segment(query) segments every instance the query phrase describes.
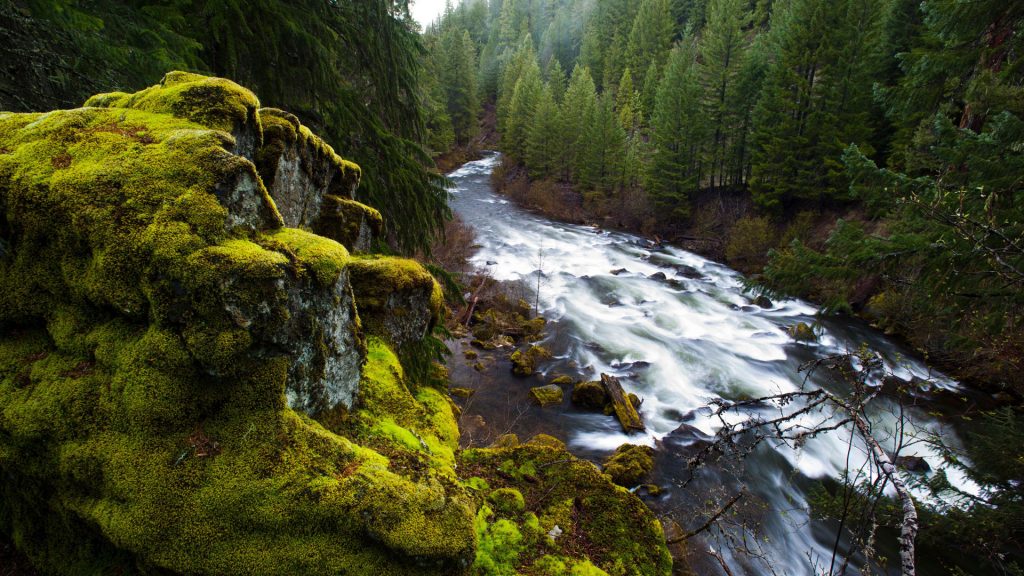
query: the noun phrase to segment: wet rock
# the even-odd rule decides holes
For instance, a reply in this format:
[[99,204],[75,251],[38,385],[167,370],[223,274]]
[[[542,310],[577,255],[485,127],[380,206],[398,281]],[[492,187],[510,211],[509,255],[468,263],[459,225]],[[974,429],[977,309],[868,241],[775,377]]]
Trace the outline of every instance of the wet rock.
[[665,273],[661,272],[657,272],[648,276],[649,279],[663,281],[667,280],[667,277]]
[[566,446],[564,442],[552,436],[545,434],[537,434],[527,441],[525,445],[532,446],[543,447],[558,450],[565,450]]
[[539,346],[532,345],[525,350],[517,350],[511,355],[512,369],[513,373],[518,376],[531,376],[536,370],[536,366],[539,361],[550,358],[550,352]]
[[588,382],[580,382],[574,385],[572,396],[572,402],[576,405],[588,409],[600,411],[608,404],[609,398],[604,388],[600,382],[592,381]]
[[555,404],[561,404],[563,399],[563,391],[558,385],[549,385],[531,388],[529,394],[532,400],[543,407],[544,406]]
[[572,377],[566,375],[562,375],[554,378],[550,381],[550,384],[562,386],[563,385],[571,385],[575,382]]
[[813,342],[817,341],[817,336],[813,328],[805,322],[799,322],[799,323],[789,327],[787,332],[791,338],[798,342]]
[[769,309],[774,306],[773,302],[767,297],[763,295],[759,295],[754,299],[753,303],[757,306],[764,309]]
[[488,260],[487,262],[486,260],[486,265],[491,266],[497,265],[499,263],[495,261]]
[[894,459],[893,464],[898,467],[913,473],[925,474],[931,471],[931,467],[923,457],[909,455],[907,456],[900,456]]
[[379,211],[354,200],[336,196],[328,195],[324,199],[320,216],[313,228],[316,233],[332,238],[346,246],[350,251],[358,253],[366,252],[370,250],[373,240],[382,233],[383,225],[382,217]]
[[628,273],[629,271],[625,268],[621,268],[619,269],[611,270],[610,272],[611,274],[616,276],[620,275],[624,273]]
[[459,387],[453,387],[449,389],[450,395],[457,398],[467,399],[474,395],[476,391],[472,389]]
[[475,350],[467,349],[463,351],[463,353],[464,357],[468,360],[474,360],[478,357],[478,353]]
[[399,258],[374,256],[353,259],[349,265],[351,284],[364,328],[367,333],[379,336],[396,348],[421,339],[431,331],[443,308],[443,299],[440,287],[429,272],[415,261]]
[[631,444],[623,444],[617,448],[614,454],[604,462],[604,473],[608,474],[616,484],[626,487],[633,487],[640,483],[652,471],[654,464],[654,451],[651,447]]

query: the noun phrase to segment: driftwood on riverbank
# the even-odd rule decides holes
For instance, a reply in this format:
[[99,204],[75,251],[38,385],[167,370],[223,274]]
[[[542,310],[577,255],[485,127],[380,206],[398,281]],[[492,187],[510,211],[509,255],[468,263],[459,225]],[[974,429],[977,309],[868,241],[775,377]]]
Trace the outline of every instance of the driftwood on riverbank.
[[615,414],[619,420],[625,433],[640,432],[645,431],[645,427],[637,411],[624,391],[617,377],[602,373],[601,376],[601,382],[613,404]]

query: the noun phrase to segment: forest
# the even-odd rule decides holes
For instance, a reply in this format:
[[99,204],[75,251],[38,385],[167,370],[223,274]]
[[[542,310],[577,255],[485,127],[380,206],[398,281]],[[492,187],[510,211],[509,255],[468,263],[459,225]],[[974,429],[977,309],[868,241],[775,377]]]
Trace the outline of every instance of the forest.
[[755,276],[760,290],[811,297],[833,311],[855,311],[910,340],[934,362],[981,387],[1021,397],[1024,354],[1024,218],[1021,187],[1024,100],[1021,27],[1024,7],[1015,2],[942,0],[792,0],[484,1],[467,1],[449,8],[426,32],[429,146],[436,152],[476,144],[483,110],[493,115],[510,187],[528,185],[530,201],[554,214],[570,215],[576,205],[591,220],[667,238],[710,240],[701,247]]

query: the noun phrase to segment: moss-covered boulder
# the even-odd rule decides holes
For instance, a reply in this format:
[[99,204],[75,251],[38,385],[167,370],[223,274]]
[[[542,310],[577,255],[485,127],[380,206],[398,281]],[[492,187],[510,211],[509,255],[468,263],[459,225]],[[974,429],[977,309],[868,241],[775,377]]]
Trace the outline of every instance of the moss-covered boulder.
[[399,348],[408,343],[420,340],[432,330],[443,309],[443,292],[432,275],[416,262],[408,259],[370,255],[353,259],[350,263],[351,281],[358,305],[359,313],[367,332],[381,337],[391,345]]
[[521,444],[505,443],[500,447],[466,450],[459,459],[460,469],[480,504],[476,518],[479,546],[474,568],[481,575],[516,574],[606,574],[614,576],[662,576],[670,573],[672,565],[660,524],[641,501],[622,487],[613,485],[592,463],[572,457],[561,443],[540,439]]
[[264,141],[255,159],[255,163],[269,193],[278,205],[286,226],[308,229],[337,241],[353,251],[364,252],[369,250],[372,239],[381,233],[383,223],[379,211],[353,200],[361,177],[359,166],[340,158],[332,148],[299,122],[295,115],[273,108],[261,108],[258,113],[263,129]]
[[563,400],[563,391],[559,386],[553,384],[544,386],[534,387],[530,389],[529,394],[533,401],[542,406],[561,404]]
[[610,399],[606,391],[601,383],[597,381],[587,381],[575,383],[572,393],[572,402],[576,405],[587,409],[601,411],[609,403]]
[[[37,114],[0,113],[0,470],[0,529],[46,573],[273,574],[323,573],[464,574],[475,556],[477,504],[455,476],[454,455],[458,434],[449,399],[442,393],[407,381],[387,342],[363,334],[351,285],[356,262],[339,242],[285,225],[291,201],[274,202],[253,162],[265,144],[259,102],[251,92],[226,80],[172,72],[160,84],[135,94],[106,94],[90,99],[86,108]],[[436,315],[431,278],[426,308],[411,315]]]
[[613,455],[608,458],[604,465],[604,472],[609,475],[616,484],[626,487],[632,487],[640,484],[653,468],[654,464],[653,459],[654,453],[653,449],[647,446],[628,444],[623,444],[617,448]]
[[812,326],[804,322],[800,322],[789,327],[787,331],[791,338],[798,342],[813,342],[817,340],[817,334]]
[[536,370],[537,363],[543,360],[551,358],[550,352],[541,346],[532,345],[523,350],[516,350],[510,357],[512,365],[512,372],[518,376],[531,376]]

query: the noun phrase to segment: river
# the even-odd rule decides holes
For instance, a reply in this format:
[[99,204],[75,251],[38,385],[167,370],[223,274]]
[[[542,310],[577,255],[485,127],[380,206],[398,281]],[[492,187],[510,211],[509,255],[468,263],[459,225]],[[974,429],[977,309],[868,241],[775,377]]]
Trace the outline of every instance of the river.
[[[540,272],[539,309],[549,321],[545,345],[556,357],[541,367],[548,375],[567,374],[594,380],[601,372],[621,376],[624,388],[642,397],[641,414],[647,427],[647,434],[626,436],[612,417],[575,410],[567,400],[561,407],[523,409],[509,426],[511,432],[542,430],[563,438],[575,454],[599,462],[625,441],[657,447],[655,481],[664,491],[644,498],[660,516],[674,516],[687,531],[695,528],[732,494],[745,486],[745,505],[725,516],[729,521],[691,541],[691,546],[718,551],[736,574],[813,575],[830,565],[836,530],[833,523],[810,518],[807,497],[815,479],[841,478],[844,470],[859,470],[867,457],[863,444],[844,429],[813,438],[799,449],[777,442],[765,442],[736,467],[710,467],[688,486],[687,449],[707,440],[721,425],[707,407],[714,400],[733,401],[798,390],[802,385],[836,387],[818,372],[805,384],[801,365],[816,358],[853,351],[865,344],[880,354],[888,371],[903,380],[923,380],[935,388],[955,389],[958,384],[925,366],[912,352],[868,326],[852,319],[826,318],[820,321],[817,342],[796,343],[786,330],[799,322],[815,324],[817,307],[797,299],[780,300],[763,309],[744,291],[741,273],[682,249],[653,246],[638,236],[552,221],[517,207],[493,191],[489,177],[500,156],[495,154],[465,165],[448,175],[453,183],[450,205],[474,231],[479,248],[471,263],[500,280],[522,280],[534,287]],[[906,407],[903,413],[908,422],[901,454],[923,457],[933,472],[943,467],[942,458],[923,441],[931,432],[955,442],[953,433],[921,409]],[[892,399],[881,396],[871,406],[869,416],[879,441],[891,448],[900,410]],[[540,377],[525,382],[508,379],[492,386],[491,398],[525,398],[525,389],[544,383]],[[693,558],[700,574],[722,573],[715,563],[698,554]],[[953,484],[970,491],[977,489],[954,469],[945,471]],[[767,406],[735,417],[779,415]],[[453,371],[453,380],[469,373]],[[841,540],[840,553],[849,545]],[[807,425],[818,423],[808,415]]]

